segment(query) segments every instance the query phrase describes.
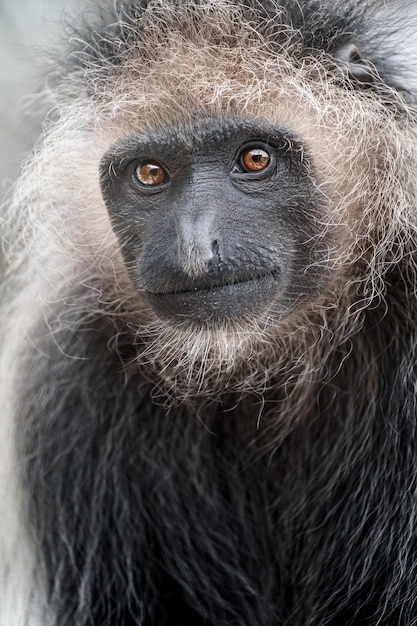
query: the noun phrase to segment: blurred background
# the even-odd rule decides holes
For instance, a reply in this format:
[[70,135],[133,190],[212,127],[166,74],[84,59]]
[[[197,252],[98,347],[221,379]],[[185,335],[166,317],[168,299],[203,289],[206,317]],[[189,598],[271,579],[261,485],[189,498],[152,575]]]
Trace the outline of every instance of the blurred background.
[[38,135],[44,112],[33,110],[28,97],[39,89],[48,70],[49,61],[48,56],[65,34],[63,24],[72,22],[84,3],[80,0],[0,0],[0,200],[18,173],[21,160],[30,151]]

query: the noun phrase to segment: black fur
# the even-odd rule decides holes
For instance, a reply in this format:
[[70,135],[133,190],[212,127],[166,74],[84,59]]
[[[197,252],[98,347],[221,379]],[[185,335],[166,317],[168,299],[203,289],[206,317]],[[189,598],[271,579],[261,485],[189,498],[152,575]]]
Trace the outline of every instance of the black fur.
[[[114,331],[100,318],[83,323],[75,336],[65,331],[39,342],[24,368],[25,389],[20,412],[25,438],[25,454],[33,519],[47,565],[50,594],[57,611],[57,625],[176,625],[336,625],[414,624],[415,614],[417,548],[414,522],[416,490],[415,461],[417,445],[414,354],[416,349],[415,304],[405,299],[403,284],[388,297],[388,313],[381,319],[378,308],[366,315],[363,327],[344,354],[339,350],[328,364],[328,383],[311,385],[311,406],[292,433],[282,435],[275,413],[288,402],[279,384],[266,394],[261,429],[256,428],[259,405],[250,395],[239,399],[226,394],[214,406],[196,402],[192,407],[167,411],[151,402],[151,386],[133,377],[126,383],[120,367],[120,357],[130,359],[129,336],[125,353],[120,339],[117,354],[107,344]],[[58,581],[63,587],[57,596],[53,593]]]

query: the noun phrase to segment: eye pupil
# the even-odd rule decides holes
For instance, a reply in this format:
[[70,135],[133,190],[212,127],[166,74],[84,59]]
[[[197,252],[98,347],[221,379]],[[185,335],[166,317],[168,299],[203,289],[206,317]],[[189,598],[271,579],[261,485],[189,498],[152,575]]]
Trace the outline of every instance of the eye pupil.
[[162,184],[167,178],[167,174],[165,170],[162,166],[157,163],[153,162],[143,162],[137,167],[135,171],[135,175],[139,182],[144,185],[149,186],[154,186]]
[[243,151],[241,159],[241,163],[244,169],[248,172],[257,172],[262,170],[266,168],[270,161],[270,156],[268,152],[260,148],[250,148]]

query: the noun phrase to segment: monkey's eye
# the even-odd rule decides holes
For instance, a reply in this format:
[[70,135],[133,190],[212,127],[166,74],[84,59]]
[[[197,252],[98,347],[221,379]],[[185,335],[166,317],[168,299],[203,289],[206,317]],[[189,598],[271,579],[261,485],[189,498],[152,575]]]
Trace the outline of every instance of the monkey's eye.
[[157,186],[162,184],[167,180],[168,175],[165,169],[159,164],[155,162],[151,161],[146,161],[139,164],[134,170],[133,174],[136,179],[143,185],[148,186]]
[[244,171],[248,172],[258,172],[263,170],[269,165],[271,158],[269,153],[265,150],[261,148],[249,147],[242,152],[240,156],[240,165]]

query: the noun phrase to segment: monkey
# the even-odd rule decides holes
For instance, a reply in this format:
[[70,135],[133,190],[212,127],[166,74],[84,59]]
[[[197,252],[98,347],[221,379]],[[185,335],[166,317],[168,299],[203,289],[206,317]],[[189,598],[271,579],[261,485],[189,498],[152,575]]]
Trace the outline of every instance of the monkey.
[[417,624],[417,401],[417,214],[417,87],[413,49],[417,25],[412,6],[353,0],[123,0],[104,4],[77,26],[41,93],[50,106],[43,134],[2,210],[1,231],[6,266],[1,285],[0,429],[2,448],[0,464],[0,626],[348,626]]

